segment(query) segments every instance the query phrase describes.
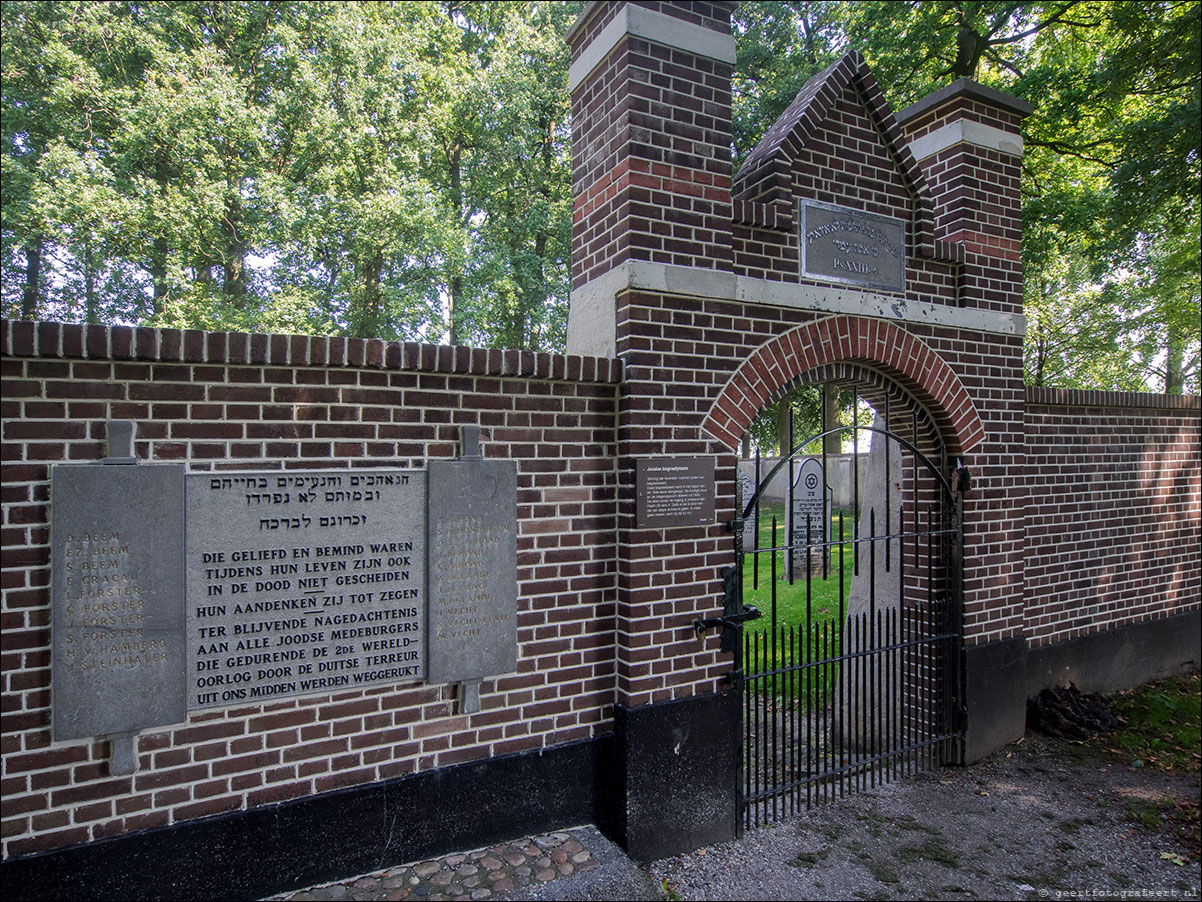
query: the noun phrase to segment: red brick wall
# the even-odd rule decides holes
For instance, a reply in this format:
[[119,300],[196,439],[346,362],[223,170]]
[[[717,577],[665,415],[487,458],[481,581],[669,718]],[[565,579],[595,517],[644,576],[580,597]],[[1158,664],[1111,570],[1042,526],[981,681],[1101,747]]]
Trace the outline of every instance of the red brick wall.
[[1202,590],[1202,511],[1200,475],[1200,398],[1028,388],[1024,420],[1026,463],[1031,490],[1024,517],[1026,600],[1023,623],[1031,646],[1058,642],[1144,620],[1161,619],[1199,607]]
[[[4,322],[0,322],[3,384],[3,855],[18,855],[468,761],[587,738],[613,729],[616,399],[622,364],[607,359],[355,340]],[[144,732],[135,745],[140,767],[133,776],[109,777],[105,740],[52,742],[50,731],[49,467],[56,462],[97,460],[104,455],[104,422],[130,418],[138,423],[137,453],[143,461],[184,461],[194,470],[422,465],[426,459],[454,456],[459,424],[479,424],[485,457],[515,459],[518,472],[518,672],[483,681],[480,714],[452,715],[453,686],[406,684],[193,713],[183,725]]]

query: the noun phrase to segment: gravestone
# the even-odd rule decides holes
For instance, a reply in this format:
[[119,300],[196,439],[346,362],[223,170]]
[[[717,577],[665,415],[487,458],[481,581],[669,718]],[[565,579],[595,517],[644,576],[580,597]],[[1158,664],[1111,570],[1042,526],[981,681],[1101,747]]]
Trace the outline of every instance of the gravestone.
[[[860,507],[856,534],[860,548],[859,565],[850,585],[843,633],[844,637],[858,636],[861,643],[869,643],[868,636],[882,634],[880,625],[902,614],[902,578],[904,567],[900,537],[901,530],[900,500],[903,496],[904,469],[901,444],[883,435],[884,421],[878,415],[873,419],[867,473],[859,494]],[[851,660],[845,660],[840,673],[842,709],[838,714],[842,739],[848,747],[869,752],[879,736],[896,736],[903,716],[901,692],[901,655],[875,662],[871,671]],[[869,704],[857,704],[854,699],[871,699]],[[887,693],[882,686],[892,687]]]
[[[738,475],[738,494],[737,499],[738,515],[742,516],[747,505],[754,497],[756,489],[755,478],[750,474],[740,471]],[[755,513],[753,509],[747,516],[742,528],[744,549],[754,549],[756,538],[756,532]]]
[[804,576],[808,552],[812,572],[820,577],[823,573],[823,564],[830,517],[832,495],[826,484],[825,473],[821,458],[809,457],[804,460],[795,477],[790,515],[790,544],[793,549],[793,564],[796,576]]

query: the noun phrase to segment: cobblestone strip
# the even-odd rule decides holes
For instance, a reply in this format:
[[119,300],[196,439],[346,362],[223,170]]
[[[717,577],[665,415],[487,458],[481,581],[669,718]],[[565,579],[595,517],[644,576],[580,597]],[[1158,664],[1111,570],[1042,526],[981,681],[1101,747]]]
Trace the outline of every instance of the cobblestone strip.
[[600,863],[571,830],[521,839],[465,853],[450,854],[440,858],[406,864],[346,880],[270,897],[275,902],[325,902],[331,900],[362,902],[412,900],[477,900],[501,898],[506,893],[533,885],[540,885],[597,868]]

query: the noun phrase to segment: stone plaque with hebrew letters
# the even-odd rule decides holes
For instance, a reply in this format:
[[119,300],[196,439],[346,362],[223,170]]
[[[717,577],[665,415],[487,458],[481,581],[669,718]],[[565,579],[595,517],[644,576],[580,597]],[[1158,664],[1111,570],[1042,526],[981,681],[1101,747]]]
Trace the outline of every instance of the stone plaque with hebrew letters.
[[905,220],[807,200],[801,203],[801,262],[802,276],[895,292],[904,292],[906,259]]
[[425,574],[426,472],[422,470],[344,470],[195,473],[187,476],[187,696],[190,709],[252,702],[425,678]]
[[183,581],[185,467],[181,465],[56,465],[51,472],[52,721],[55,740],[134,732],[146,727],[185,721],[185,653]]

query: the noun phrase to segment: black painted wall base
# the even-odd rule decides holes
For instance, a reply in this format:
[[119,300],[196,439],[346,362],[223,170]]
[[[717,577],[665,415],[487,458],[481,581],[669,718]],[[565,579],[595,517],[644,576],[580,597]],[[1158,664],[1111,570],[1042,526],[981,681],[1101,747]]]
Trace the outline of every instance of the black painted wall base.
[[1026,639],[1020,638],[965,648],[967,722],[965,740],[965,762],[972,763],[1024,736],[1027,699],[1045,688],[1071,683],[1084,692],[1109,692],[1136,687],[1148,681],[1198,668],[1202,654],[1202,612],[1196,610],[1161,620],[1145,621],[1055,644],[1028,649]]
[[1025,638],[1018,638],[966,647],[964,651],[966,704],[964,763],[969,764],[1024,736],[1026,716],[1026,668],[1027,646]]
[[6,861],[2,867],[4,900],[256,899],[397,864],[584,823],[606,824],[596,800],[611,797],[613,740],[606,738],[482,761],[230,814]]
[[1159,620],[1145,621],[1055,644],[1033,648],[1028,654],[1027,671],[1027,696],[1034,696],[1044,688],[1072,683],[1083,692],[1111,692],[1134,687],[1149,681],[1198,668],[1202,654],[1202,611],[1196,610]]
[[613,812],[614,837],[634,860],[643,862],[734,838],[738,815],[739,748],[741,731],[739,692],[729,692],[634,708],[615,707],[615,756],[616,798],[627,800],[623,809]]

